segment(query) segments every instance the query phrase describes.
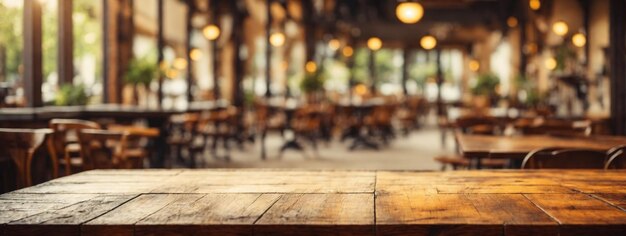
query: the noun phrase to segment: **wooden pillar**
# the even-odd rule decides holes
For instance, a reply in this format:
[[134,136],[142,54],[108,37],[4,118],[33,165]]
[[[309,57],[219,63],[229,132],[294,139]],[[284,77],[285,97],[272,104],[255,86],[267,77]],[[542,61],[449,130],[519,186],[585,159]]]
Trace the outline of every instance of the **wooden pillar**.
[[402,87],[403,95],[406,96],[408,95],[406,84],[408,80],[409,75],[408,73],[408,69],[410,62],[409,63],[410,53],[411,49],[407,46],[406,45],[403,51],[403,58],[402,77]]
[[73,72],[73,33],[72,8],[73,0],[58,0],[58,30],[57,43],[58,47],[57,66],[59,84],[72,84],[74,75]]
[[437,48],[436,52],[436,56],[437,74],[436,78],[437,88],[437,101],[436,99],[437,105],[437,114],[440,116],[445,114],[444,111],[443,103],[442,94],[443,74],[441,62],[441,50]]
[[191,44],[191,35],[193,30],[192,26],[193,6],[191,1],[188,1],[187,4],[186,27],[186,38],[185,43],[186,47],[185,52],[185,56],[187,63],[187,76],[186,80],[187,84],[187,94],[186,92],[188,102],[192,102],[193,100],[192,87],[193,81],[192,66],[193,62],[190,57],[190,53],[192,49]]
[[519,28],[520,32],[519,37],[520,37],[519,44],[519,53],[520,51],[519,58],[519,75],[524,76],[526,75],[527,60],[527,56],[525,52],[525,49],[527,41],[526,30],[527,32],[527,5],[526,7],[527,2],[523,1],[520,1],[521,7],[519,17]]
[[591,2],[588,0],[580,0],[582,11],[583,9],[583,22],[584,36],[587,43],[584,46],[584,58],[585,58],[584,62],[585,70],[589,70],[590,45],[589,28],[590,24],[591,6]]
[[104,36],[103,46],[104,68],[104,79],[103,83],[104,91],[104,102],[109,103],[120,103],[122,100],[122,79],[127,70],[129,62],[132,58],[133,39],[134,33],[133,14],[133,0],[103,0],[104,12],[103,26]]
[[41,20],[42,14],[40,1],[35,0],[24,0],[23,31],[23,63],[24,67],[23,78],[23,84],[26,102],[26,106],[31,107],[40,107],[43,105],[41,88],[43,76],[42,67],[42,24]]
[[271,85],[271,56],[272,52],[270,40],[272,24],[272,20],[271,9],[272,0],[267,0],[267,7],[266,11],[267,15],[266,30],[266,79],[266,90],[265,97],[269,99],[272,95],[270,87]]
[[231,1],[231,9],[234,15],[233,20],[233,31],[232,38],[234,45],[233,70],[234,79],[233,104],[239,108],[243,111],[244,103],[244,93],[242,84],[244,75],[244,63],[241,59],[240,53],[240,49],[243,42],[244,24],[243,26],[244,18],[244,14],[241,12],[245,10],[245,7],[238,8],[237,1]]
[[[214,99],[217,100],[221,98],[221,90],[219,78],[220,72],[220,67],[218,58],[220,54],[218,43],[218,39],[211,41],[212,49],[213,61],[212,59],[213,66],[212,64],[213,72],[213,87]],[[211,12],[211,22],[217,26],[219,26],[218,10],[219,6],[219,0],[211,0],[211,8],[209,12]]]
[[622,0],[610,0],[610,12],[609,16],[610,26],[609,35],[610,45],[609,54],[611,90],[611,129],[614,135],[626,135],[626,29],[625,25],[626,21],[626,16],[624,13],[626,10],[626,2]]
[[369,60],[370,80],[371,78],[370,90],[373,95],[376,95],[377,93],[377,86],[378,78],[376,67],[375,56],[376,52],[375,51],[370,49]]
[[[162,67],[161,66],[164,62],[164,56],[163,51],[165,46],[164,31],[164,0],[158,0],[157,13],[157,60],[159,71]],[[158,86],[157,97],[158,101],[157,103],[160,108],[162,106],[163,94],[162,90],[164,78],[163,73],[158,73]]]

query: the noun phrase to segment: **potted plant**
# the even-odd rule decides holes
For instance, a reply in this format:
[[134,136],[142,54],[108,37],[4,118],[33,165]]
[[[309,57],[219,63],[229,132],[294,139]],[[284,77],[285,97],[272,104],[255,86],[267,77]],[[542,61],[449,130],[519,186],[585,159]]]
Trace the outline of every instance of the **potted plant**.
[[471,92],[474,97],[474,105],[478,108],[484,108],[489,107],[492,99],[496,97],[496,89],[500,82],[500,79],[496,75],[491,73],[486,73],[488,74],[483,74],[479,75],[474,85],[471,89]]
[[311,102],[315,102],[324,88],[325,77],[324,76],[322,70],[318,70],[312,73],[308,72],[305,75],[305,76],[300,85],[302,92],[304,92],[306,97],[307,97],[307,101]]
[[131,61],[124,77],[124,82],[127,84],[132,86],[133,94],[133,99],[135,104],[139,104],[139,90],[140,86],[145,92],[151,82],[158,74],[158,68],[157,63],[151,61],[145,58],[136,58]]
[[81,84],[79,85],[66,84],[61,86],[58,92],[55,96],[54,105],[59,106],[72,106],[85,105],[88,103],[89,97],[86,92],[85,86]]

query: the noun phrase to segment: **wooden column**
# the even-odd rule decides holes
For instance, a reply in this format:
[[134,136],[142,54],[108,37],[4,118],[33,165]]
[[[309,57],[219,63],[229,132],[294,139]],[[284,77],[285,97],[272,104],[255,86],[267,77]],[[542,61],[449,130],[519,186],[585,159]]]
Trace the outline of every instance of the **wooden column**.
[[58,33],[57,40],[58,50],[57,67],[59,82],[59,84],[72,84],[74,75],[73,72],[73,33],[72,8],[73,0],[58,0]]
[[267,0],[267,6],[266,13],[267,11],[266,33],[266,82],[266,90],[265,97],[269,99],[272,95],[270,87],[271,85],[271,56],[272,52],[270,40],[272,24],[272,20],[271,9],[272,0]]
[[[213,58],[212,56],[213,80],[213,87],[214,99],[217,100],[221,98],[221,90],[219,78],[220,72],[220,65],[218,59],[220,55],[220,52],[217,40],[218,39],[211,41],[212,48],[212,52]],[[217,26],[219,26],[218,12],[219,4],[219,0],[211,0],[211,9],[209,10],[211,19],[211,22]]]
[[518,23],[519,22],[520,37],[519,44],[520,55],[519,53],[519,74],[525,77],[526,73],[527,60],[527,56],[525,53],[525,49],[527,41],[526,37],[527,19],[527,8],[529,8],[525,5],[528,3],[524,1],[520,1],[521,6]]
[[24,0],[23,31],[23,86],[25,94],[26,106],[31,107],[40,107],[43,105],[41,88],[43,76],[42,67],[42,27],[41,16],[42,18],[41,4],[36,0]]
[[244,104],[244,93],[242,85],[244,73],[244,63],[241,59],[240,52],[241,45],[243,44],[244,24],[243,26],[244,18],[244,13],[241,11],[245,11],[245,7],[238,8],[237,1],[231,1],[231,9],[234,16],[233,19],[233,31],[232,38],[234,45],[233,70],[234,79],[233,104],[237,107],[243,110]]
[[409,76],[408,71],[410,52],[410,48],[407,46],[406,45],[403,51],[403,58],[402,77],[402,85],[403,95],[407,97],[408,93],[406,85]]
[[626,135],[626,50],[626,26],[625,28],[626,16],[624,13],[626,10],[626,2],[622,0],[610,0],[610,30],[609,35],[610,43],[609,54],[611,90],[611,129],[614,135]]
[[103,44],[104,74],[103,89],[104,87],[104,102],[109,103],[118,103],[122,102],[122,79],[128,67],[129,62],[132,58],[133,38],[134,34],[133,13],[133,0],[103,0],[104,12],[103,26],[104,38]]
[[436,56],[437,74],[436,78],[437,88],[437,101],[436,99],[437,105],[437,114],[440,116],[444,114],[444,110],[443,103],[442,94],[443,74],[441,62],[441,50],[437,48],[436,52]]
[[[158,0],[157,13],[157,60],[159,71],[164,61],[164,56],[163,51],[165,46],[164,31],[164,0]],[[157,96],[158,101],[157,103],[160,108],[162,106],[163,94],[162,90],[164,78],[163,73],[158,73],[158,87]]]
[[186,44],[185,56],[187,63],[187,79],[186,77],[187,85],[187,102],[193,102],[192,86],[193,82],[192,65],[193,62],[190,57],[190,53],[192,49],[191,44],[191,35],[193,30],[192,25],[193,6],[191,1],[188,1],[187,4],[186,27],[186,35],[185,46]]
[[376,65],[375,60],[375,51],[370,49],[369,60],[370,80],[371,78],[370,90],[373,95],[376,95],[377,93],[377,88],[376,88],[378,80],[377,75]]

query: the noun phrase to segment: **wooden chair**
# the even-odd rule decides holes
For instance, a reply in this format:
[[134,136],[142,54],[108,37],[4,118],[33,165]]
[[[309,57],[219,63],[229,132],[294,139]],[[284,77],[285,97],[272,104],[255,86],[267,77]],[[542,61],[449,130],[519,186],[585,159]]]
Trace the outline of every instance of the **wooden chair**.
[[542,148],[531,152],[524,158],[522,165],[522,169],[603,169],[605,166],[606,156],[605,152],[595,150],[579,149]]
[[35,152],[43,143],[47,135],[52,133],[53,131],[49,129],[8,129],[0,128],[0,151],[6,151],[15,164],[17,172],[17,188],[32,186],[31,166],[32,160]]
[[120,125],[114,124],[107,127],[108,130],[124,133],[125,137],[124,150],[122,153],[123,159],[127,161],[129,165],[133,168],[143,168],[144,160],[149,157],[150,153],[146,147],[147,145],[148,139],[152,139],[158,137],[160,133],[159,129],[155,128],[144,127],[138,126]]
[[622,146],[615,147],[611,149],[607,152],[608,156],[608,158],[605,164],[604,168],[605,170],[612,169],[626,169],[626,145],[622,145]]
[[54,119],[49,122],[49,127],[53,132],[47,142],[48,150],[53,162],[53,176],[58,177],[58,163],[64,166],[65,171],[65,175],[73,174],[72,169],[79,169],[83,167],[82,159],[80,156],[80,146],[78,143],[78,132],[83,129],[101,129],[100,125],[94,122],[84,120],[70,119]]
[[125,168],[131,167],[125,162],[123,154],[124,150],[126,136],[123,132],[103,130],[87,129],[83,129],[78,133],[83,161],[83,170],[100,169]]

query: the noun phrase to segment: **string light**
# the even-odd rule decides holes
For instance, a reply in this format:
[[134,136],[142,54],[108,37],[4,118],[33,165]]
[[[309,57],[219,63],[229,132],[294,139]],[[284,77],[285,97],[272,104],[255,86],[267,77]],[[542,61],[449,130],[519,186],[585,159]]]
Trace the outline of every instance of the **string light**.
[[469,69],[474,72],[477,72],[480,68],[480,64],[477,60],[473,59],[471,61],[470,59],[469,65]]
[[349,57],[353,55],[353,48],[349,46],[347,46],[343,48],[342,53],[344,57]]
[[201,59],[203,55],[202,51],[199,49],[195,48],[190,51],[190,59],[194,61],[197,61]]
[[518,21],[516,17],[511,16],[509,17],[508,17],[507,21],[507,25],[511,28],[513,28],[517,26],[518,25]]
[[310,61],[305,64],[305,70],[310,73],[312,73],[316,72],[317,68],[317,66],[315,62],[314,61]]
[[545,67],[550,70],[552,70],[556,69],[557,65],[557,62],[555,58],[551,57],[547,59],[546,59],[545,63]]
[[529,3],[529,5],[532,10],[536,10],[540,9],[541,5],[541,4],[540,0],[530,0]]
[[334,51],[338,50],[340,46],[340,41],[336,39],[331,39],[328,44],[329,48]]

